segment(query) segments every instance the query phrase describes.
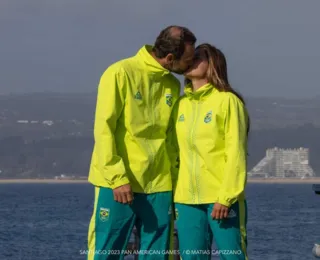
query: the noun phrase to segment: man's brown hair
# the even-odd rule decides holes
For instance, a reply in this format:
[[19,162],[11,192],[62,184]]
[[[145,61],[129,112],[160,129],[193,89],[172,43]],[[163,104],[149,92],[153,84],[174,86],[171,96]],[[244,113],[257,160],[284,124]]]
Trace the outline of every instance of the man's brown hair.
[[152,50],[157,58],[161,59],[165,57],[169,54],[171,54],[174,56],[175,60],[179,60],[182,56],[184,52],[185,48],[185,44],[194,44],[197,40],[195,36],[188,28],[180,26],[171,25],[161,31],[159,35],[156,40]]

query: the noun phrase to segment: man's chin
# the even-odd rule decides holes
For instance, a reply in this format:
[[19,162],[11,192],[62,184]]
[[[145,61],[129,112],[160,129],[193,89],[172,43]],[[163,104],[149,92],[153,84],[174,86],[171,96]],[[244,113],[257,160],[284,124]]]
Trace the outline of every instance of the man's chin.
[[191,70],[189,69],[185,71],[184,71],[183,75],[186,77],[188,77],[189,74]]
[[193,68],[189,67],[181,73],[185,76],[187,76],[189,74],[192,69]]
[[172,70],[172,72],[177,74],[180,75],[185,75],[183,74],[187,71],[177,70]]

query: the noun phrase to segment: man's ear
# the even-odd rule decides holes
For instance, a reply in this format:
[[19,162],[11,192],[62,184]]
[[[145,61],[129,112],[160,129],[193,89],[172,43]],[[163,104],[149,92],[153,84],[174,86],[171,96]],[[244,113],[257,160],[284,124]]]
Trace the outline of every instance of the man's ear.
[[170,53],[171,54],[168,54],[165,58],[166,64],[172,64],[174,60],[174,55]]

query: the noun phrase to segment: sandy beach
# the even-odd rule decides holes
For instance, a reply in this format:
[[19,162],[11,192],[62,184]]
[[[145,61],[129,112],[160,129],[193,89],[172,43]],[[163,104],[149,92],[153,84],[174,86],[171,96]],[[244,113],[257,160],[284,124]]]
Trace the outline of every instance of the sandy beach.
[[[39,184],[43,183],[43,184],[47,183],[54,184],[83,184],[88,183],[87,179],[0,179],[0,184],[15,184],[13,183],[26,184],[30,183],[34,184],[39,183]],[[255,183],[276,184],[320,184],[320,177],[315,178],[297,179],[293,178],[279,179],[275,178],[261,179],[248,179],[248,183]]]

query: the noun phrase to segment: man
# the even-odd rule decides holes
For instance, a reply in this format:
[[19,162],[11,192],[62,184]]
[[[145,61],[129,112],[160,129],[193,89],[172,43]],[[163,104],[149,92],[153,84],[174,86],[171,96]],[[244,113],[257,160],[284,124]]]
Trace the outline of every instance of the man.
[[170,114],[174,104],[179,97],[180,89],[180,83],[170,72],[181,74],[192,64],[196,38],[187,28],[178,26],[169,26],[160,33],[153,46],[144,45],[135,56],[122,60],[111,65],[102,76],[98,90],[94,130],[95,144],[90,169],[89,180],[95,187],[95,196],[94,211],[89,227],[88,242],[89,252],[88,259],[92,260],[103,259],[123,259],[124,255],[134,224],[140,236],[140,250],[147,253],[139,256],[139,259],[167,259],[168,255],[158,252],[169,250],[172,216],[172,186],[170,170],[170,161],[167,154],[165,143]]

